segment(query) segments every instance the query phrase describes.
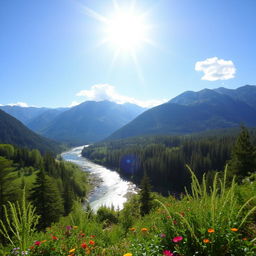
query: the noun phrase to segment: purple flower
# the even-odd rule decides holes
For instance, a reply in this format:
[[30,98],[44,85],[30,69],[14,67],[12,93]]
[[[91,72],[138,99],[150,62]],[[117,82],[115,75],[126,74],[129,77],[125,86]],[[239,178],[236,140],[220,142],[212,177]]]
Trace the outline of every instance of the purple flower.
[[66,226],[66,230],[68,230],[68,231],[72,229],[72,226]]

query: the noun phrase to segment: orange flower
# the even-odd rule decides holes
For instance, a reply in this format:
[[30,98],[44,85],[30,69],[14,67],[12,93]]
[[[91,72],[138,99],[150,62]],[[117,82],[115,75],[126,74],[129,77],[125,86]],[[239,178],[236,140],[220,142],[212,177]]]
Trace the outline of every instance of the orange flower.
[[213,228],[209,228],[208,231],[208,233],[214,233],[215,231]]
[[147,232],[149,230],[146,228],[141,228],[141,232]]
[[74,248],[70,250],[69,249],[69,253],[73,253],[76,249]]
[[245,237],[241,239],[244,241],[249,240]]
[[127,253],[122,256],[132,256],[132,253]]
[[236,228],[231,228],[230,230],[234,232],[237,232],[239,230]]
[[206,238],[204,239],[203,240],[204,243],[209,243],[210,241],[210,240]]
[[89,242],[90,245],[95,245],[95,241],[91,240]]
[[132,227],[133,228],[129,228],[129,230],[134,232],[135,230],[136,232],[136,228]]

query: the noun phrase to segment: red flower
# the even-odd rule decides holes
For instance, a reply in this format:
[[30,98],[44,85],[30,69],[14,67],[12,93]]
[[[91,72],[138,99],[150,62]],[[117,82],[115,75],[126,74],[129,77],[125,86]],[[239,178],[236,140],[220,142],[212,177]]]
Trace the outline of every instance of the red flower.
[[172,240],[173,242],[177,243],[183,240],[183,237],[181,236],[176,236],[178,237],[174,237]]
[[38,246],[42,243],[40,241],[37,241],[33,244]]
[[165,250],[164,252],[163,250],[163,255],[168,256],[174,256],[174,255],[171,251],[167,250]]
[[82,243],[81,246],[83,249],[87,248],[87,244],[86,243]]
[[55,236],[52,236],[53,241],[54,240],[58,240],[59,239]]
[[86,235],[84,233],[80,233],[80,236],[83,237]]
[[94,235],[89,236],[92,238],[93,238],[96,236]]

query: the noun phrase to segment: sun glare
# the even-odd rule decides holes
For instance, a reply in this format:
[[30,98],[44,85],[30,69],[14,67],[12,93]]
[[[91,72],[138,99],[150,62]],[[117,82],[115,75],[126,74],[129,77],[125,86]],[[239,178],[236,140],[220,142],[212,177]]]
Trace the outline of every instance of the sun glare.
[[107,20],[106,27],[105,31],[106,35],[105,41],[111,44],[116,47],[121,51],[126,50],[134,50],[146,41],[147,27],[143,18],[144,17],[129,11],[119,11],[114,16]]

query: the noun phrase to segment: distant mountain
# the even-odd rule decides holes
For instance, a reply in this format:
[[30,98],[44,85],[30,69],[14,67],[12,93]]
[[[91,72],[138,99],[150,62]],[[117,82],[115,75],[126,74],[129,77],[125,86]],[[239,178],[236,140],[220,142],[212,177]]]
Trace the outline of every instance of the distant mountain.
[[92,101],[87,101],[66,111],[58,115],[51,123],[48,128],[42,131],[42,134],[46,137],[74,145],[81,145],[101,140],[105,138],[118,129],[132,120],[138,115],[144,111],[144,109],[134,104],[117,104],[113,102],[105,101],[98,102]]
[[157,134],[184,134],[222,128],[233,127],[239,126],[242,123],[248,126],[256,126],[256,110],[253,106],[253,99],[251,99],[250,104],[247,104],[246,99],[246,92],[250,98],[250,94],[247,90],[255,91],[255,86],[250,87],[247,86],[236,89],[239,91],[244,91],[243,97],[238,98],[216,90],[205,89],[198,92],[193,92],[191,91],[185,92],[169,101],[169,102],[153,108],[146,111],[129,123],[112,134],[108,139],[117,139],[140,135]]
[[0,109],[4,111],[14,117],[20,121],[24,124],[26,124],[31,120],[41,114],[47,110],[47,108],[28,107],[15,106],[11,106],[7,105],[5,106],[0,106]]
[[65,111],[70,108],[56,108],[34,107],[30,107],[12,106],[6,105],[4,106],[0,106],[0,110],[1,109],[7,113],[14,117],[20,121],[32,130],[36,132],[39,132],[47,127],[52,120],[59,114]]
[[56,152],[54,153],[60,152],[61,149],[59,144],[48,139],[42,137],[33,132],[26,127],[19,121],[10,115],[5,112],[1,110],[0,111],[0,143],[17,145],[17,146],[30,148],[31,149],[38,149],[42,152]]
[[57,108],[55,109],[47,109],[42,113],[36,116],[30,120],[26,123],[26,126],[32,130],[40,134],[46,129],[50,126],[51,122],[60,114],[69,109],[70,108]]

